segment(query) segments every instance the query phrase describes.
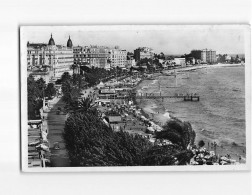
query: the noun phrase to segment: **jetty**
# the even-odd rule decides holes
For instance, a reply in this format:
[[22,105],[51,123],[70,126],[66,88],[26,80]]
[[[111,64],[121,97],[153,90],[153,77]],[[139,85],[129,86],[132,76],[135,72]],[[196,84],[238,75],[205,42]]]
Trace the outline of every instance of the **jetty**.
[[136,99],[162,99],[162,101],[166,98],[172,98],[183,99],[185,101],[200,101],[200,96],[196,94],[192,94],[188,95],[189,94],[183,95],[185,94],[166,95],[157,94],[151,93],[147,94],[136,95],[136,93],[130,93],[132,94],[122,96],[114,94],[112,95],[99,96],[99,99],[104,99],[102,100],[111,99],[132,99],[134,97]]
[[177,95],[163,95],[147,94],[143,95],[141,94],[140,96],[136,96],[136,99],[161,99],[163,100],[165,98],[172,98],[183,99],[185,101],[200,101],[200,96],[198,95],[193,94],[189,95],[188,94],[184,95],[183,94]]

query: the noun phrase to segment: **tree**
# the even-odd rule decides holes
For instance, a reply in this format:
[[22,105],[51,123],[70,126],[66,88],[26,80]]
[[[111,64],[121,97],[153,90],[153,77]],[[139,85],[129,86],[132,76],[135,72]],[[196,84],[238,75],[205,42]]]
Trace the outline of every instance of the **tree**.
[[83,75],[77,74],[73,74],[72,77],[73,85],[78,86],[78,87],[80,90],[84,89],[86,85],[85,78]]
[[57,79],[55,82],[55,84],[58,84],[56,85],[61,84],[62,84],[62,83],[61,79]]
[[232,56],[230,61],[231,63],[235,63],[235,58],[233,57]]
[[191,158],[193,157],[193,153],[189,150],[181,150],[177,147],[174,145],[166,145],[164,146],[155,146],[151,148],[148,150],[144,159],[144,165],[152,166],[155,165],[185,165],[189,163]]
[[83,113],[90,112],[94,114],[97,114],[97,110],[95,109],[93,103],[92,105],[92,100],[88,98],[83,98],[85,99],[77,100],[76,100],[69,102],[70,103],[66,105],[66,111],[69,113]]
[[158,139],[167,139],[171,141],[172,143],[176,145],[182,149],[187,149],[190,145],[194,145],[195,137],[196,136],[195,132],[192,128],[190,123],[188,122],[183,122],[179,120],[174,120],[169,121],[164,125],[163,130],[164,131],[158,132],[156,133],[155,137]]
[[100,78],[98,78],[94,75],[91,73],[86,73],[84,74],[85,76],[85,81],[89,83],[89,86],[94,86],[96,84],[98,83],[96,82],[100,81],[98,79]]
[[[192,128],[190,123],[188,122],[183,122],[177,119],[173,119],[175,120],[169,121],[165,124],[163,128],[165,128],[160,132],[156,132],[155,138],[160,139],[167,139],[173,143],[173,145],[171,146],[167,146],[169,149],[169,153],[167,152],[168,157],[167,161],[172,164],[184,165],[190,162],[190,160],[193,156],[191,149],[190,151],[188,147],[194,145],[195,137],[196,136],[195,132]],[[161,162],[162,164],[168,162]],[[174,157],[173,159],[170,157]]]
[[43,90],[45,83],[43,79],[40,79],[36,81],[35,80],[33,76],[29,75],[29,76],[27,79],[27,92],[28,98],[27,96],[28,104],[28,119],[37,119],[37,114],[39,113],[39,109],[42,108],[43,104]]
[[44,91],[46,87],[46,86],[45,82],[43,78],[41,78],[37,80],[36,81],[38,92],[38,94],[40,98],[44,98]]
[[161,59],[165,60],[165,56],[163,52],[161,52],[158,57],[160,59]]
[[236,55],[235,62],[236,63],[242,62],[241,61],[238,55]]
[[198,144],[199,147],[203,147],[205,144],[206,143],[202,140],[201,139],[198,143]]
[[56,94],[56,90],[53,83],[49,83],[46,88],[45,91],[45,95],[47,98],[48,96],[50,100],[51,99],[53,95],[54,97]]
[[71,74],[70,76],[69,72],[64,72],[61,77],[61,82],[68,81],[66,80],[71,80]]
[[63,100],[63,101],[68,102],[70,102],[72,100],[72,96],[71,93],[73,89],[73,85],[71,81],[72,80],[65,80],[62,84]]
[[[71,163],[72,166],[145,166],[168,165],[184,165],[188,163],[193,156],[192,152],[186,149],[182,149],[176,145],[154,146],[145,138],[138,135],[133,136],[126,132],[121,131],[117,132],[114,131],[108,126],[94,113],[88,109],[84,109],[79,112],[74,112],[70,115],[65,123],[64,134],[63,134]],[[76,106],[78,110],[80,108]]]
[[72,166],[132,166],[141,165],[143,161],[143,155],[149,147],[151,147],[150,143],[145,139],[139,136],[132,136],[125,132],[115,132],[98,118],[97,116],[89,112],[84,113],[75,113],[68,118],[65,124],[64,132],[63,136],[66,143],[66,147],[69,152],[69,156],[71,161]]

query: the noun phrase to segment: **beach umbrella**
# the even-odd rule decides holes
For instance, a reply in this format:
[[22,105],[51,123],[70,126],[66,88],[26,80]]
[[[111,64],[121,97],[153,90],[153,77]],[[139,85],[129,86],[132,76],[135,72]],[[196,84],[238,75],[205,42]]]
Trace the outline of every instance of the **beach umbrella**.
[[224,156],[220,158],[222,161],[228,161],[230,160],[226,157]]
[[152,132],[154,132],[155,131],[153,127],[147,127],[147,131],[148,130]]
[[139,117],[144,121],[147,119],[143,116]]
[[212,156],[208,155],[207,155],[203,158],[208,159]]
[[228,164],[226,163],[228,162],[224,161],[219,162],[222,164],[220,165],[223,165]]
[[150,121],[151,125],[151,126],[155,126],[156,124],[154,122]]
[[199,163],[195,161],[192,161],[191,164],[194,165],[198,165]]
[[157,125],[156,126],[156,130],[158,131],[162,131],[163,129],[163,128]]

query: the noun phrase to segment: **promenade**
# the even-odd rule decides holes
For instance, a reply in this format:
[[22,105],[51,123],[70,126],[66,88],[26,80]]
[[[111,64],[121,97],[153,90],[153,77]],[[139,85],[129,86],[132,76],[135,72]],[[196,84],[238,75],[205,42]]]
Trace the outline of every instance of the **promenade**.
[[[65,104],[62,99],[63,98],[55,98],[54,100],[49,103],[49,108],[45,110],[44,115],[45,118],[43,128],[48,130],[48,135],[47,137],[49,142],[51,155],[50,157],[51,167],[70,167],[70,163],[69,159],[68,152],[66,149],[65,144],[63,137],[63,133],[65,124],[66,117],[66,113],[62,112],[59,113],[61,114],[55,114],[59,106],[63,111],[64,109]],[[89,95],[93,90],[93,88],[90,88],[82,91],[84,92],[83,97],[84,98],[85,98],[89,96]]]
[[56,98],[51,102],[50,103],[49,108],[47,113],[44,114],[46,114],[45,119],[45,129],[47,126],[48,132],[48,139],[50,146],[51,155],[50,159],[52,168],[53,167],[69,167],[70,163],[67,150],[66,151],[64,140],[62,134],[64,130],[64,127],[66,118],[66,114],[65,114],[61,112],[58,116],[56,113],[58,107],[64,108],[65,104],[61,98]]

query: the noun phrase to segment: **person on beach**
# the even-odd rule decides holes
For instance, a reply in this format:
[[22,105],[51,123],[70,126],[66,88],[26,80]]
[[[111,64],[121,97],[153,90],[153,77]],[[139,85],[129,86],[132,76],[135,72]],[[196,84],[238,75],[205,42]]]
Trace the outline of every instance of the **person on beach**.
[[240,163],[242,159],[240,155],[239,158],[239,163]]

